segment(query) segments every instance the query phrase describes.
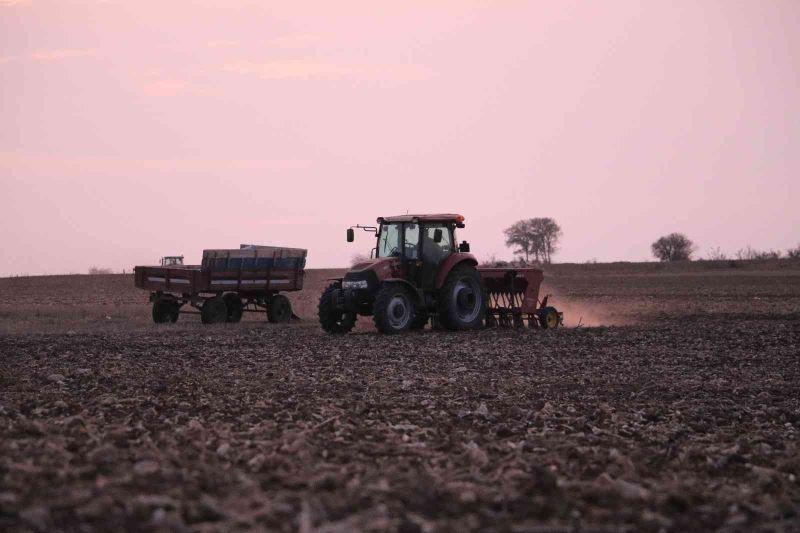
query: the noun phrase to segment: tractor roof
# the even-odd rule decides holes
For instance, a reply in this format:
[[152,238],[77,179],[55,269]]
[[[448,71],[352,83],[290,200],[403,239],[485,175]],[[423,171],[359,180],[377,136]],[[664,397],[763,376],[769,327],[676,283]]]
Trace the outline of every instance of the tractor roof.
[[412,222],[416,221],[427,222],[439,222],[463,224],[464,220],[463,216],[459,214],[405,214],[407,215],[402,215],[387,217],[380,217],[376,220],[379,224],[383,222],[391,223],[402,222]]

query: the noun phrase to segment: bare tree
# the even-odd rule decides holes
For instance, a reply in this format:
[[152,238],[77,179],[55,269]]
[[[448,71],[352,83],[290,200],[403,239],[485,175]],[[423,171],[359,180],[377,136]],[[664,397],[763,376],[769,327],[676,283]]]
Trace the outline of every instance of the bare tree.
[[518,221],[504,231],[507,246],[516,247],[513,253],[524,256],[525,263],[529,263],[532,259],[536,262],[542,262],[547,263],[551,262],[552,256],[557,250],[557,245],[562,233],[561,229],[554,219],[547,217],[543,218],[534,218]]
[[719,246],[715,248],[711,248],[708,252],[707,259],[713,261],[720,261],[727,260],[727,255],[724,251],[723,252]]
[[651,245],[652,254],[661,261],[686,261],[691,260],[691,256],[695,248],[693,242],[686,236],[680,233],[672,233],[660,238]]
[[560,226],[552,218],[546,217],[544,218],[537,218],[531,219],[538,235],[540,235],[541,248],[544,263],[551,263],[552,255],[558,250],[557,245],[562,233]]
[[747,247],[737,251],[736,258],[740,260],[757,260],[778,259],[782,256],[782,251],[770,250],[764,250],[764,251],[755,249],[748,245]]
[[787,250],[787,257],[794,259],[800,259],[800,244],[798,244],[795,248],[791,248]]
[[537,261],[538,259],[538,245],[534,242],[537,236],[535,236],[528,220],[522,220],[515,223],[504,231],[506,239],[506,245],[510,247],[515,246],[514,254],[523,255],[526,262],[529,262],[532,254]]
[[351,266],[354,266],[360,263],[364,263],[365,262],[370,261],[370,257],[364,254],[356,254],[351,257]]

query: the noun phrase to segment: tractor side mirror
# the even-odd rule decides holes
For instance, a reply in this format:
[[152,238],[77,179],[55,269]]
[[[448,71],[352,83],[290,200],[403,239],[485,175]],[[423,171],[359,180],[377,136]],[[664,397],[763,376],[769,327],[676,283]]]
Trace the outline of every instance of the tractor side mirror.
[[350,229],[347,229],[347,242],[353,242],[354,240],[354,231],[352,228],[348,228]]
[[436,228],[434,231],[433,237],[433,241],[438,244],[439,243],[441,243],[443,235],[442,230],[441,228]]
[[470,251],[470,246],[468,242],[466,241],[462,241],[459,246],[459,252],[464,253],[469,253]]

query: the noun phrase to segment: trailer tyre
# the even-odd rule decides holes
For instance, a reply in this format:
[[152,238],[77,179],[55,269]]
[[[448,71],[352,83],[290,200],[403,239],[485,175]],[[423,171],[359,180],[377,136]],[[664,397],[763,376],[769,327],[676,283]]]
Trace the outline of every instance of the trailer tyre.
[[558,327],[561,323],[561,319],[557,310],[553,307],[546,307],[539,310],[537,313],[539,324],[542,329],[553,329]]
[[240,297],[235,293],[226,293],[223,298],[227,308],[227,322],[236,323],[240,321],[243,315],[244,310],[244,306]]
[[340,283],[332,283],[328,287],[322,294],[319,301],[318,310],[318,314],[321,326],[326,333],[335,334],[345,334],[352,330],[356,322],[357,314],[350,312],[344,312],[337,310],[332,301],[334,291],[340,289]]
[[292,316],[291,304],[288,298],[281,294],[276,294],[269,300],[267,311],[267,318],[270,323],[288,323]]
[[486,312],[486,297],[482,285],[480,275],[472,265],[462,263],[458,265],[449,273],[443,286],[440,291],[438,301],[438,314],[441,322],[445,329],[454,330],[462,330],[477,329],[482,325]]
[[201,309],[201,320],[203,324],[210,324],[226,322],[228,317],[228,309],[224,299],[218,296],[209,299],[204,302]]
[[174,323],[178,320],[180,304],[174,300],[166,299],[160,299],[153,302],[152,315],[153,321],[156,323]]
[[373,320],[378,330],[383,333],[397,333],[405,331],[411,327],[414,317],[414,306],[408,291],[405,287],[397,283],[384,283],[377,293],[373,308]]

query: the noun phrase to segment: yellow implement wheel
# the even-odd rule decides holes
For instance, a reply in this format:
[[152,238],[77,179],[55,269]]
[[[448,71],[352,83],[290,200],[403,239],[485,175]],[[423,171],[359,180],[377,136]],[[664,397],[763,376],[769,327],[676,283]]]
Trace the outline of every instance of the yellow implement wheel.
[[546,307],[538,311],[539,324],[542,329],[551,329],[556,328],[560,325],[561,321],[558,311],[552,307]]

